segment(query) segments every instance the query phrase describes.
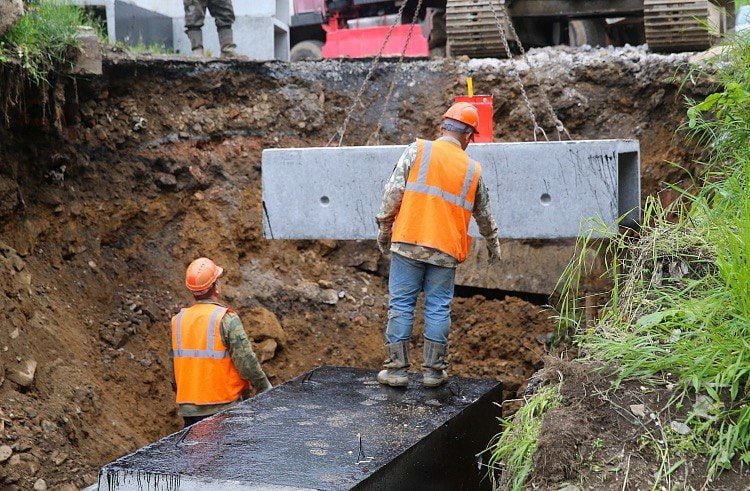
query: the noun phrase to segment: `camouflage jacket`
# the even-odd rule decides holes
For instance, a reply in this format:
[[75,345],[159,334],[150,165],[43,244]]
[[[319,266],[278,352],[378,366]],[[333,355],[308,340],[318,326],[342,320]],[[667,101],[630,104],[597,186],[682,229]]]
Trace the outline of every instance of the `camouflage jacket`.
[[[265,391],[270,389],[271,385],[266,376],[255,353],[242,323],[238,315],[230,309],[221,320],[220,332],[222,340],[226,346],[233,363],[244,380],[248,380],[259,391]],[[209,405],[179,404],[178,414],[183,417],[202,416],[215,414],[221,410],[234,404],[239,401],[235,401],[230,403]],[[201,300],[197,303],[208,303],[225,306],[217,302],[210,300]]]
[[[407,179],[416,159],[418,147],[416,142],[409,145],[400,158],[386,186],[379,213],[376,218],[380,231],[380,240],[390,240],[393,224],[400,208]],[[481,234],[487,241],[488,247],[499,249],[498,228],[492,215],[489,192],[480,175],[475,199],[473,214]],[[416,260],[443,267],[454,267],[458,266],[458,260],[452,256],[435,249],[418,245],[397,242],[390,245],[390,251],[411,259]],[[452,137],[444,136],[438,139],[461,146],[459,142]]]

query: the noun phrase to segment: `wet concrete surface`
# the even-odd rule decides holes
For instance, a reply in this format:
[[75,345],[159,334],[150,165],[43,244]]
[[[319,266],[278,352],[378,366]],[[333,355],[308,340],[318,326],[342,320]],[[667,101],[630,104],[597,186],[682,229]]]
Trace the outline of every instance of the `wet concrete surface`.
[[503,389],[499,382],[452,377],[444,387],[428,390],[421,386],[419,374],[412,374],[407,390],[377,385],[374,371],[336,367],[320,367],[254,398],[108,464],[100,472],[99,489],[390,489],[471,489],[490,488],[478,456],[496,431]]

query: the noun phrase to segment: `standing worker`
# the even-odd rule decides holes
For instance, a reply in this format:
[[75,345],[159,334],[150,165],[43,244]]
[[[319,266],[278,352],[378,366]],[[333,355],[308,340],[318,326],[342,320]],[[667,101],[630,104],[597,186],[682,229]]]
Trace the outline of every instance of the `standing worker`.
[[411,339],[416,301],[421,290],[425,291],[423,384],[427,387],[436,387],[447,381],[447,346],[456,266],[467,258],[471,243],[468,229],[472,213],[482,236],[486,239],[490,262],[494,263],[501,254],[497,226],[492,216],[488,189],[482,181],[480,164],[469,158],[465,151],[477,132],[479,117],[476,107],[467,102],[459,102],[450,107],[443,117],[440,137],[437,141],[418,140],[405,149],[386,186],[380,212],[376,218],[379,226],[378,246],[382,253],[392,252],[389,282],[389,307],[386,340],[387,359],[377,377],[379,383],[397,387],[406,386],[409,361],[407,342]]
[[268,391],[272,387],[261,367],[238,315],[222,304],[220,300],[221,290],[219,279],[223,273],[223,269],[207,258],[202,257],[192,262],[186,271],[186,285],[196,300],[191,307],[183,309],[172,318],[172,351],[176,389],[176,401],[179,406],[179,413],[187,427],[240,401],[247,393],[250,383],[260,391]]
[[233,39],[232,25],[235,19],[232,0],[183,0],[185,15],[185,31],[190,41],[193,55],[203,57],[204,52],[202,28],[204,24],[205,14],[207,9],[215,20],[222,56],[234,56],[236,48]]

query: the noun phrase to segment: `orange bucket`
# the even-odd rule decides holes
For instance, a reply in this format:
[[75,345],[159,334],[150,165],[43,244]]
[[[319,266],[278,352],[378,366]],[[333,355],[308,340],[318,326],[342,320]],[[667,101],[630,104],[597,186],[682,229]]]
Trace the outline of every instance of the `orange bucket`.
[[456,96],[455,102],[467,102],[472,104],[477,108],[479,116],[479,131],[475,138],[475,142],[480,143],[492,143],[494,140],[493,103],[493,96],[489,95],[477,95],[473,96]]

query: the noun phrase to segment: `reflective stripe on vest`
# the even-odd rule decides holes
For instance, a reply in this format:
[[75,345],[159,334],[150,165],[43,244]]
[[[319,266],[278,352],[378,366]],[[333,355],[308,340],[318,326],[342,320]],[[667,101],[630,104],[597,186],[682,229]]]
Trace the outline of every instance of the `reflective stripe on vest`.
[[418,192],[437,197],[457,206],[459,206],[470,212],[473,212],[473,203],[469,202],[467,199],[477,168],[477,163],[473,160],[469,160],[469,167],[462,188],[460,195],[451,194],[436,186],[431,186],[426,184],[427,176],[429,171],[432,148],[432,141],[425,141],[422,153],[417,181],[411,183],[407,182],[405,188],[407,190]]
[[212,313],[207,328],[207,338],[206,349],[201,350],[193,349],[182,349],[182,320],[185,309],[181,309],[177,317],[176,326],[176,349],[173,349],[173,356],[176,358],[197,358],[222,359],[229,356],[227,349],[219,350],[214,349],[215,332],[217,331],[216,324],[219,321],[218,316],[226,309],[217,306]]

